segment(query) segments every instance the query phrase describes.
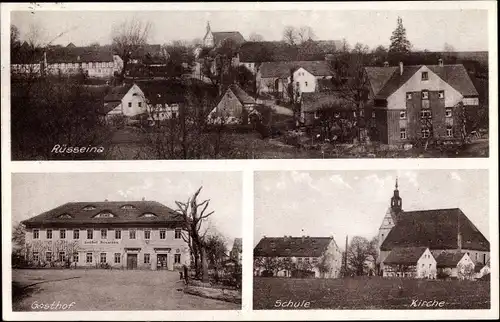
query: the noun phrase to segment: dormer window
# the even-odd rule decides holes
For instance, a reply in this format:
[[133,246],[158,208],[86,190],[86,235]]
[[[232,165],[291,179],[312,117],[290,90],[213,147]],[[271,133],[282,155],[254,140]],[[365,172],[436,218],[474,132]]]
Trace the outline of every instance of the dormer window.
[[157,217],[157,215],[153,213],[145,213],[141,215],[140,218],[152,218]]
[[132,205],[128,204],[126,205],[124,205],[119,208],[126,210],[135,209],[136,209],[136,207]]
[[70,215],[71,214],[65,213],[58,216],[59,219],[70,219],[74,217]]
[[108,211],[104,211],[100,213],[93,217],[96,218],[112,218],[116,216],[112,213]]
[[83,210],[88,211],[97,209],[96,208],[96,207],[92,205],[88,205],[84,207]]

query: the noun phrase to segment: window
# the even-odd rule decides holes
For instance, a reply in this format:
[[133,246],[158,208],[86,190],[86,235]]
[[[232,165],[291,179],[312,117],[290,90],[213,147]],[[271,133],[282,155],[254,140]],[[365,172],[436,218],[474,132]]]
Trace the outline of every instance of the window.
[[160,239],[166,239],[166,230],[162,229],[161,231],[160,229]]
[[406,119],[406,111],[400,111],[400,119]]
[[138,107],[142,107],[142,102],[138,102]]
[[101,232],[101,239],[107,239],[107,229],[101,229],[100,234]]
[[63,251],[61,252],[59,252],[59,261],[62,262],[65,260],[65,252]]
[[80,230],[77,229],[73,230],[73,239],[79,239],[79,231]]
[[105,212],[102,212],[94,216],[94,218],[111,218],[116,216],[112,213],[108,211],[103,211]]
[[449,137],[453,137],[453,129],[450,127],[449,126],[446,130],[446,136]]
[[[406,139],[407,137],[406,129],[402,128],[404,129],[400,129],[400,139]],[[390,222],[389,223],[390,225]]]
[[422,81],[424,81],[428,80],[428,72],[423,72],[422,71],[421,76]]
[[119,208],[124,209],[128,209],[126,210],[131,209],[136,209],[136,207],[132,205],[127,204],[129,205],[124,205]]
[[181,230],[180,228],[176,228],[175,231],[175,233],[174,238],[177,239],[181,239]]
[[33,239],[39,239],[39,229],[33,229]]
[[375,118],[376,116],[375,112],[373,110],[372,114],[372,118]]
[[299,87],[300,83],[298,82],[296,82],[296,87]]
[[52,252],[48,251],[47,253],[46,251],[46,260],[47,262],[51,262],[52,260]]
[[316,111],[314,113],[314,119],[319,119],[320,117],[319,113],[320,112]]
[[117,229],[116,231],[115,229],[115,239],[121,239],[121,230]]
[[106,253],[101,253],[100,256],[100,263],[104,263],[108,262],[106,260]]
[[423,268],[425,264],[422,263],[422,268]]
[[300,256],[298,259],[298,262],[302,262],[302,258]]
[[408,92],[407,94],[406,92],[406,98],[407,100],[411,100],[412,98],[412,93]]
[[92,205],[87,205],[89,206],[86,206],[82,209],[86,211],[95,210],[96,208],[96,207]]
[[424,110],[421,110],[420,115],[421,115],[421,119],[430,119],[432,118],[432,114],[431,110],[427,110],[428,109]]
[[149,230],[145,230],[144,233],[144,238],[149,240],[151,236],[151,231]]
[[450,108],[446,108],[445,111],[445,117],[452,117],[452,109]]
[[129,239],[136,239],[136,231],[134,230],[130,230],[129,233]]
[[73,256],[73,262],[79,262],[79,254],[78,253],[74,253]]
[[47,229],[46,234],[46,239],[52,239],[52,229]]
[[176,264],[180,264],[181,260],[181,254],[174,254],[174,263]]
[[[155,214],[151,213],[145,213],[139,217],[144,218],[151,218],[158,217]],[[163,116],[163,113],[161,113],[162,115],[160,116]]]
[[62,214],[57,217],[61,219],[66,219],[73,218],[70,214],[64,213],[66,214]]
[[422,99],[424,100],[428,100],[429,96],[429,92],[427,90],[423,90],[425,91],[422,91]]
[[121,254],[119,253],[115,253],[114,256],[114,263],[116,264],[120,264],[121,262]]
[[149,253],[145,253],[144,256],[144,262],[145,264],[149,264],[150,262],[150,255]]
[[128,102],[128,107],[131,108],[132,106],[132,102]]
[[422,138],[429,138],[430,136],[430,130],[428,129],[422,129],[421,132],[422,134]]
[[93,239],[93,231],[92,229],[88,229],[87,232],[87,239]]
[[438,97],[441,99],[444,99],[444,91],[439,91],[438,93]]
[[308,86],[308,82],[306,81],[305,83],[305,87],[307,87]]
[[38,262],[39,260],[39,253],[37,252],[33,252],[33,261]]

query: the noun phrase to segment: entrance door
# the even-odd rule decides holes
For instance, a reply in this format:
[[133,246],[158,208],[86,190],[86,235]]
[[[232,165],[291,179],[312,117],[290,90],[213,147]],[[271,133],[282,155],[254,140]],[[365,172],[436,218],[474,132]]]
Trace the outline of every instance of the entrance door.
[[137,267],[137,254],[127,254],[127,269],[136,269]]
[[167,254],[157,254],[157,268],[158,270],[165,269],[165,270],[168,269],[167,266]]

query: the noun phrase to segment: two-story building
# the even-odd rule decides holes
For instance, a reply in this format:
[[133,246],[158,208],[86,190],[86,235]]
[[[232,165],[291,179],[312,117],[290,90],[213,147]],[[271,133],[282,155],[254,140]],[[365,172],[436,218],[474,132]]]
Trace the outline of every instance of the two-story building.
[[415,140],[432,138],[449,140],[460,138],[463,114],[462,107],[470,111],[479,106],[479,96],[463,64],[446,65],[440,59],[438,65],[427,65],[405,66],[401,62],[399,66],[390,66],[386,63],[384,67],[365,67],[370,95],[369,105],[373,105],[374,115],[378,135],[375,139],[387,144],[404,144]]
[[384,266],[383,277],[401,277],[418,278],[435,279],[437,274],[436,264],[436,260],[430,251],[427,247],[404,247],[400,248],[393,248],[384,261]]
[[305,236],[299,237],[286,236],[282,237],[263,237],[259,242],[254,249],[254,274],[258,276],[271,274],[277,276],[288,277],[301,276],[305,272],[312,277],[320,278],[338,278],[341,272],[342,254],[333,237],[313,237]]
[[34,266],[40,266],[51,265],[57,262],[70,262],[72,266],[81,267],[107,267],[127,269],[148,269],[155,270],[159,269],[174,270],[190,263],[190,254],[189,247],[185,240],[187,235],[183,228],[183,220],[177,216],[172,209],[156,201],[128,201],[118,202],[107,201],[103,202],[71,202],[67,203],[24,221],[26,228],[26,248],[27,260]]

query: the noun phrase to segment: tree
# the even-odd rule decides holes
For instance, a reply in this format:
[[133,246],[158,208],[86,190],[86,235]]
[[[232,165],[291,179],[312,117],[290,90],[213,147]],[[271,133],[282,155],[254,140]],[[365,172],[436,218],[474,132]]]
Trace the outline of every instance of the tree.
[[299,36],[298,36],[296,28],[292,26],[286,26],[283,31],[283,38],[284,42],[288,44],[293,46],[297,44],[299,40]]
[[27,254],[26,239],[25,240],[26,232],[26,226],[21,223],[17,223],[13,225],[12,240],[12,260],[13,260],[12,264],[15,265],[22,263],[26,258]]
[[301,44],[308,41],[313,40],[316,38],[315,34],[313,30],[310,26],[301,26],[296,32],[299,44]]
[[350,52],[350,45],[346,39],[344,38],[342,38],[341,43],[341,47],[337,49],[339,52],[344,53]]
[[116,51],[123,61],[123,67],[120,75],[123,77],[128,69],[128,66],[131,59],[137,55],[141,47],[146,46],[152,26],[151,22],[143,22],[134,18],[133,19],[122,22],[112,30],[112,45],[115,51]]
[[215,232],[217,233],[212,233],[206,237],[205,246],[207,251],[207,255],[209,264],[217,270],[221,268],[227,255],[228,250],[227,245],[227,241],[225,237],[219,233]]
[[202,233],[202,226],[206,219],[212,215],[214,211],[207,212],[208,206],[209,208],[210,198],[199,203],[198,197],[203,187],[201,187],[184,203],[179,201],[175,201],[177,208],[175,212],[179,218],[182,218],[184,224],[182,237],[190,246],[194,258],[195,264],[196,275],[198,278],[202,277],[203,282],[208,282],[208,270],[206,236],[207,232],[206,228]]
[[16,25],[11,25],[10,30],[10,36],[11,48],[20,46],[20,34],[19,30]]
[[166,54],[166,57],[162,57],[166,62],[167,66],[165,72],[167,77],[180,77],[184,74],[191,73],[195,63],[194,48],[193,48],[184,42],[180,41],[175,41],[170,44],[163,46],[163,50]]
[[357,276],[363,275],[367,266],[367,262],[371,255],[370,242],[366,238],[359,236],[354,236],[351,242],[348,247],[347,252],[347,257],[348,265],[350,265]]
[[395,30],[394,30],[390,39],[391,43],[389,49],[389,53],[405,54],[409,53],[411,49],[411,45],[410,41],[406,38],[406,30],[403,25],[401,16],[397,18],[397,26]]
[[254,32],[252,33],[251,33],[249,37],[249,41],[255,42],[259,42],[264,41],[264,37],[261,35]]

